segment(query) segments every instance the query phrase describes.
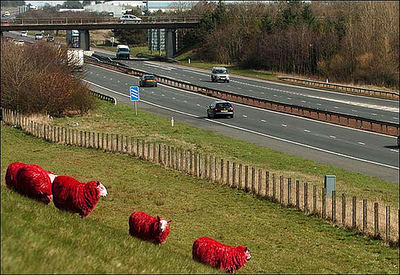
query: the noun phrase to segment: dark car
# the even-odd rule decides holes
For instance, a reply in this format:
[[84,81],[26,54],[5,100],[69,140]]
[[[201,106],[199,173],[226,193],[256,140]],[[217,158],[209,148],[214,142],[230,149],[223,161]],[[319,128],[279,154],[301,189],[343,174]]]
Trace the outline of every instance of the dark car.
[[220,116],[225,116],[233,118],[234,114],[234,108],[230,102],[229,101],[225,101],[219,100],[214,102],[208,107],[207,112],[207,114],[208,118]]
[[46,39],[46,41],[51,42],[53,42],[55,40],[53,36],[52,35],[48,35]]
[[148,86],[157,87],[157,81],[155,76],[154,75],[150,75],[146,74],[141,77],[139,81],[139,86],[142,87]]

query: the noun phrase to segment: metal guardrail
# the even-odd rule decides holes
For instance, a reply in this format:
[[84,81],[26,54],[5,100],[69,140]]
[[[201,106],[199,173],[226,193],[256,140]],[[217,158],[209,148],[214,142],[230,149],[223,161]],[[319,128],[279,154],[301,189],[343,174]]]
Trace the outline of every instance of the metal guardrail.
[[111,101],[115,106],[117,103],[117,102],[116,98],[106,95],[100,93],[95,91],[90,90],[90,93],[95,96],[103,100]]
[[359,94],[377,97],[390,99],[399,100],[399,93],[392,92],[380,90],[364,88],[344,85],[325,82],[315,81],[310,80],[291,77],[279,77],[280,80],[288,80],[294,82],[298,84],[304,84],[312,86],[316,86],[326,88],[332,88],[336,90],[342,90],[346,92]]
[[[256,107],[294,115],[325,122],[353,128],[375,132],[395,136],[399,136],[399,124],[390,122],[386,122],[345,114],[321,110],[278,102],[227,92],[199,86],[186,82],[177,80],[167,77],[155,75],[157,79],[157,81],[166,85],[175,87],[230,101]],[[146,72],[119,65],[113,62],[104,63],[87,59],[88,63],[97,65],[132,75],[141,76],[146,73]]]

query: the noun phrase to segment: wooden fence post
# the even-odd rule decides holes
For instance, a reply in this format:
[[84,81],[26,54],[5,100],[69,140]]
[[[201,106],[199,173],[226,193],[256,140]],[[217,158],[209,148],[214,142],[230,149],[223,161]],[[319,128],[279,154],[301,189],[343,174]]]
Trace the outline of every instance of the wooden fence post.
[[334,189],[332,192],[332,220],[335,224],[336,220],[336,192]]
[[390,241],[390,206],[386,206],[386,228],[385,233],[386,233],[385,237],[386,236],[385,240],[388,242]]
[[212,182],[213,178],[213,167],[212,162],[213,156],[210,155],[209,158],[209,178]]
[[317,189],[315,185],[313,185],[313,213],[316,214],[317,214]]
[[230,187],[231,187],[230,174],[230,162],[228,159],[226,162],[226,184]]
[[151,160],[151,144],[149,140],[147,143],[146,141],[147,149],[147,154],[145,159],[149,161]]
[[245,192],[248,192],[249,190],[248,175],[248,167],[246,164],[244,173],[245,187]]
[[238,186],[236,178],[237,170],[236,162],[233,162],[232,173],[232,186],[233,188],[237,188]]
[[199,153],[198,156],[198,175],[196,175],[200,178],[202,178],[203,171],[202,170],[202,162],[201,153]]
[[342,223],[345,228],[346,226],[346,197],[344,193],[342,193]]
[[257,196],[261,196],[262,192],[262,182],[263,184],[262,178],[263,172],[262,174],[262,169],[258,169],[258,177],[257,188],[258,186],[257,191]]
[[243,171],[242,163],[239,163],[238,179],[238,189],[243,190],[244,190],[243,185],[243,179],[242,175]]
[[269,171],[266,171],[265,174],[265,197],[268,198],[269,196]]
[[209,161],[208,156],[206,153],[204,156],[204,178],[207,179],[209,178],[209,170],[208,168],[209,166],[208,159]]
[[146,143],[144,139],[142,141],[141,159],[145,159],[145,149]]
[[284,182],[284,178],[281,174],[279,184],[279,202],[282,206],[283,204],[283,188]]
[[275,202],[276,200],[276,175],[274,172],[272,175],[272,185],[273,183],[272,190],[273,188],[272,198]]
[[[158,150],[157,161],[160,165],[162,162],[162,158],[161,151],[162,147],[160,143],[158,143]],[[186,151],[185,152],[186,154]]]
[[250,185],[251,191],[250,189],[251,193],[253,193],[254,195],[255,191],[255,169],[253,166],[251,169],[251,187]]
[[300,196],[299,191],[300,193],[299,188],[299,180],[296,180],[296,188],[295,186],[296,191],[295,189],[296,195],[296,209],[300,209],[299,194]]
[[224,175],[224,161],[225,160],[221,159],[220,166],[220,174],[221,184],[224,184],[225,180]]
[[376,201],[374,204],[374,236],[375,238],[379,238],[379,214],[378,210],[379,212],[378,204]]
[[363,199],[363,232],[366,233],[367,229],[367,200],[365,199]]
[[193,173],[194,171],[193,175],[197,177],[198,175],[198,157],[197,152],[194,152],[194,169]]
[[168,154],[167,145],[164,145],[163,148],[163,164],[166,168],[167,165],[168,159]]
[[356,227],[356,213],[357,215],[356,210],[356,196],[353,196],[352,201],[352,228],[355,229]]
[[326,189],[324,188],[322,188],[322,219],[326,219]]
[[287,200],[287,205],[290,206],[291,206],[291,178],[289,178],[287,179],[288,183],[288,186],[287,191],[288,189]]
[[167,167],[170,167],[171,165],[171,146],[169,145],[168,144],[167,151],[168,149],[167,154]]

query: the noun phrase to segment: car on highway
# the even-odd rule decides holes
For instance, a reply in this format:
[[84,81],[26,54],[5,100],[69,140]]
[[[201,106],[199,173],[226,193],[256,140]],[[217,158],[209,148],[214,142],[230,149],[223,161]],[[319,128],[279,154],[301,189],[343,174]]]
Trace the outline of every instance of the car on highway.
[[216,100],[218,101],[214,101],[211,105],[208,106],[207,111],[207,116],[208,118],[212,118],[220,116],[224,116],[233,118],[234,116],[234,108],[230,102],[228,101],[220,100]]
[[36,33],[35,36],[35,40],[39,40],[43,39],[43,33],[39,32],[41,33]]
[[21,31],[20,36],[23,37],[27,37],[27,33],[28,35],[27,31]]
[[130,58],[130,48],[126,45],[118,45],[117,47],[116,54],[116,58],[119,59],[125,58],[128,59]]
[[10,12],[9,11],[5,11],[2,15],[2,17],[6,17],[10,16]]
[[157,87],[157,80],[155,76],[150,74],[146,74],[142,76],[139,81],[139,86],[142,87],[148,86]]
[[15,44],[19,46],[24,46],[24,40],[17,40],[19,41],[15,40]]
[[142,19],[134,15],[130,14],[125,14],[120,17],[120,22],[123,23],[139,23]]
[[54,36],[53,36],[49,34],[48,33],[46,40],[46,41],[50,42],[54,42],[55,41]]
[[224,67],[213,67],[211,75],[211,78],[212,82],[216,82],[221,81],[229,83],[230,77],[230,76],[226,68]]

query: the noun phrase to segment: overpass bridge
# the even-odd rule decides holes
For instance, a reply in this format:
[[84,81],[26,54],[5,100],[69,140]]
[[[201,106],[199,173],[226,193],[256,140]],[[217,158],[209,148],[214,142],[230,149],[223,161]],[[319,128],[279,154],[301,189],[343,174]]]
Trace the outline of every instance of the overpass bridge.
[[181,17],[177,18],[159,17],[150,16],[152,17],[141,17],[142,21],[138,22],[120,22],[119,18],[106,18],[102,19],[96,18],[48,18],[32,19],[16,18],[1,20],[1,34],[5,31],[24,31],[35,30],[39,31],[46,30],[79,30],[80,36],[80,47],[86,50],[90,50],[90,30],[119,29],[166,29],[166,53],[167,57],[172,57],[176,52],[176,29],[197,28],[200,26],[198,17]]

